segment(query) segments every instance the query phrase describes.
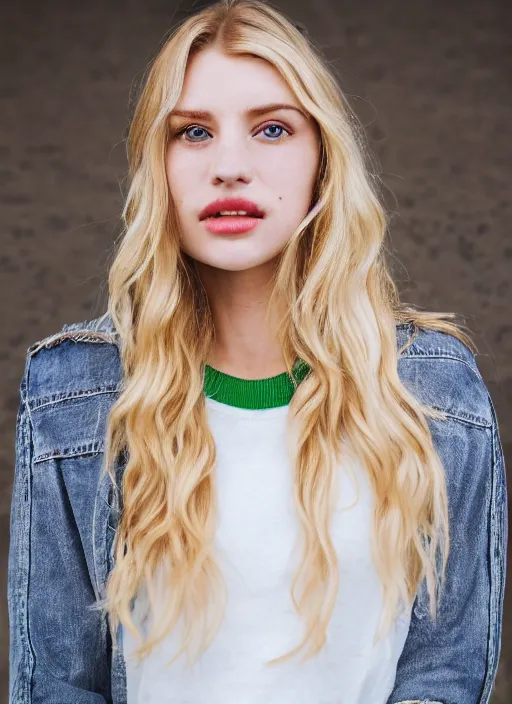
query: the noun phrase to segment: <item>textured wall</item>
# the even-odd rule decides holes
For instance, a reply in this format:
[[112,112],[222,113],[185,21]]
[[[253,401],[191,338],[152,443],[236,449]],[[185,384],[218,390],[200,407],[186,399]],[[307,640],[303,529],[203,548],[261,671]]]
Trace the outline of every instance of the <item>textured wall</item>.
[[[506,0],[385,1],[283,0],[275,4],[303,23],[326,52],[364,125],[382,166],[388,204],[393,212],[390,247],[395,259],[395,272],[405,299],[426,308],[461,312],[476,335],[480,367],[495,401],[507,461],[512,457],[512,338],[510,274],[512,260],[510,179],[512,158],[511,3]],[[0,340],[0,434],[0,684],[0,700],[6,700],[8,631],[5,592],[9,527],[8,520],[14,461],[14,432],[19,387],[27,345],[71,322],[102,314],[105,303],[105,276],[122,203],[120,185],[125,173],[124,135],[128,120],[130,96],[167,29],[191,4],[157,0],[88,0],[87,4],[50,0],[43,1],[5,4],[0,21],[0,115],[1,241],[0,262],[4,333]],[[509,587],[507,598],[503,652],[494,702],[512,702],[512,630]]]

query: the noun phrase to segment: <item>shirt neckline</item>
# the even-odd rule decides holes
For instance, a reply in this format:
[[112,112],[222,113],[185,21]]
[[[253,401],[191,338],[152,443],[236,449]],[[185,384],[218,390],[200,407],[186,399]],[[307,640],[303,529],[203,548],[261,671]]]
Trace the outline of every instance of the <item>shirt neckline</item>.
[[[270,377],[256,380],[239,378],[220,371],[206,363],[204,379],[204,392],[206,397],[223,404],[238,408],[256,410],[260,410],[279,407],[289,404],[295,390],[291,376],[286,372]],[[309,366],[297,357],[292,368],[295,380],[300,383],[309,370]]]

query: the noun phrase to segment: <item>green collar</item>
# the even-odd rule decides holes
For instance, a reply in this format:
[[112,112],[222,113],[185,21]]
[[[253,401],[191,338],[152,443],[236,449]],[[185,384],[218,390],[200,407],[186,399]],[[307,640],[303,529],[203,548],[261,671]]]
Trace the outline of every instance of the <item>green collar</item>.
[[[260,410],[277,407],[289,404],[294,392],[293,382],[288,372],[264,379],[250,380],[235,377],[222,372],[206,364],[205,368],[204,389],[205,395],[221,403],[240,408]],[[299,384],[309,371],[309,366],[297,357],[293,366],[293,376]]]

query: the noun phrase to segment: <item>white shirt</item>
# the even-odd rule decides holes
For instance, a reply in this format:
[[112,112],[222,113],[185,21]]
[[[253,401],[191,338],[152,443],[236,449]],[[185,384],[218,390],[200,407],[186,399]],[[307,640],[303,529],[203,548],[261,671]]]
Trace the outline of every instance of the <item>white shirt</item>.
[[[374,498],[366,472],[353,457],[345,457],[339,470],[339,500],[330,529],[338,556],[340,579],[337,602],[327,630],[327,643],[319,654],[302,664],[299,655],[286,663],[266,667],[265,662],[288,652],[302,640],[305,626],[293,608],[290,592],[292,578],[300,560],[297,538],[299,525],[293,502],[293,480],[286,448],[286,421],[288,405],[261,410],[242,409],[206,398],[208,417],[217,448],[216,478],[219,500],[219,522],[216,536],[217,554],[228,590],[227,615],[215,640],[192,670],[186,670],[184,654],[167,671],[164,666],[179,650],[181,624],[139,665],[129,656],[137,646],[130,632],[122,628],[122,645],[127,667],[128,704],[385,704],[394,686],[397,662],[404,645],[410,622],[410,609],[405,610],[385,639],[372,644],[382,608],[381,585],[371,555],[370,538]],[[142,592],[136,600],[133,617],[140,626],[147,603]]]

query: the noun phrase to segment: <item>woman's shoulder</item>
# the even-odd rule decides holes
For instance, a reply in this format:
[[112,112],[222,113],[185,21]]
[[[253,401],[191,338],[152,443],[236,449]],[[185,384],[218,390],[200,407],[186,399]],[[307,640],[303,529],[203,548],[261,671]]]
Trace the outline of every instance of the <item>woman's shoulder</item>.
[[475,353],[454,334],[434,329],[415,328],[403,353],[399,356],[398,369],[402,381],[413,394],[422,402],[443,412],[453,419],[483,427],[491,427],[493,420],[492,405],[489,393],[478,366]]
[[58,345],[65,340],[69,340],[77,342],[105,342],[118,345],[119,337],[110,315],[107,311],[102,316],[88,320],[77,322],[65,323],[60,330],[50,334],[44,338],[31,344],[27,351],[28,356],[33,356],[42,349],[49,349]]
[[[480,373],[474,353],[457,336],[440,330],[421,328],[409,323],[399,323],[395,326],[398,352],[398,372],[403,382],[422,402],[444,411],[454,417],[487,426],[492,424],[492,415],[488,391]],[[67,323],[61,329],[34,343],[27,350],[26,376],[28,397],[35,403],[106,390],[111,391],[118,389],[122,374],[119,352],[119,336],[107,311],[103,316],[84,321]]]
[[88,394],[104,391],[116,391],[121,379],[121,368],[118,345],[119,338],[108,313],[90,320],[65,324],[61,329],[30,345],[27,350],[25,369],[22,383],[29,405],[33,406],[48,405],[66,398],[75,398]]
[[403,330],[402,337],[405,341],[403,356],[417,359],[426,357],[430,359],[434,358],[458,360],[467,364],[474,369],[478,370],[474,353],[463,341],[453,334],[439,329],[419,327],[413,324],[397,324],[397,340],[400,336],[399,330]]

